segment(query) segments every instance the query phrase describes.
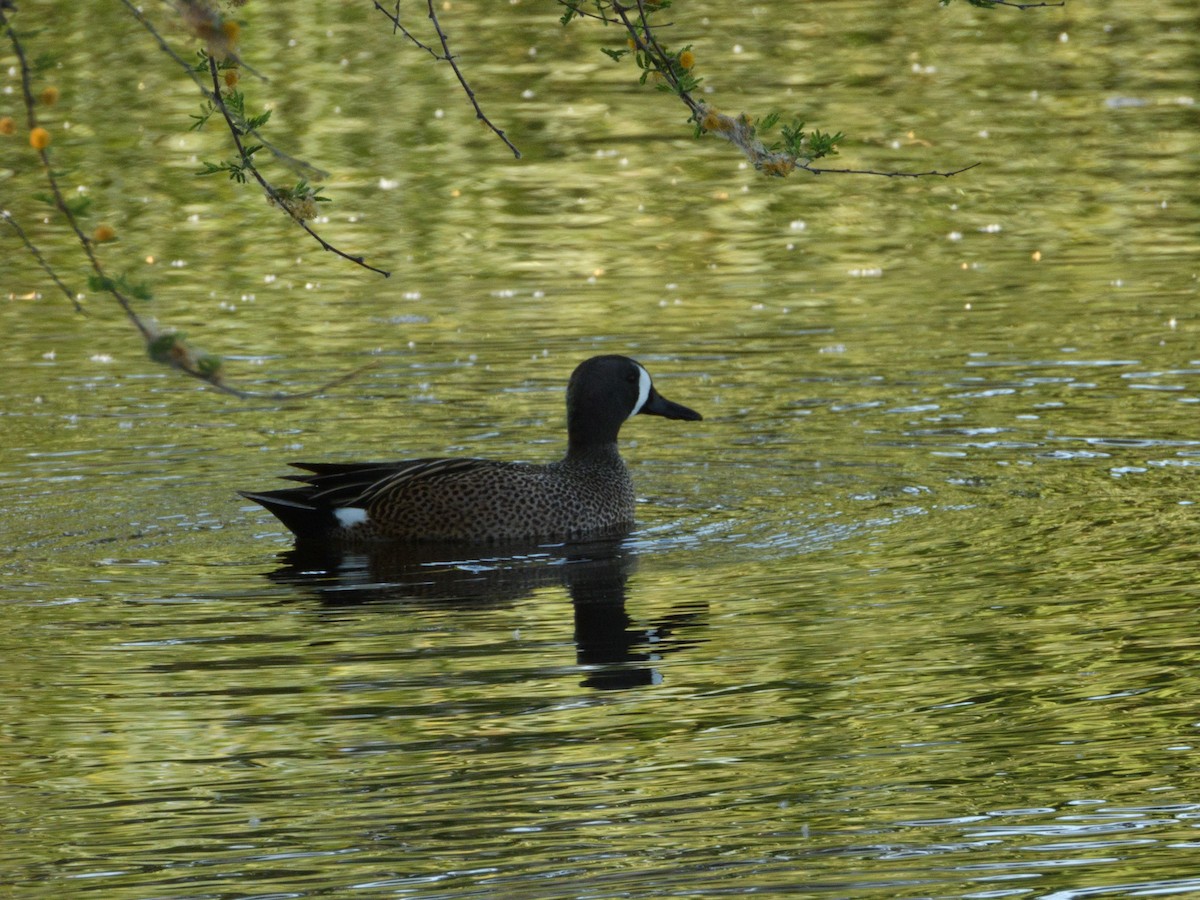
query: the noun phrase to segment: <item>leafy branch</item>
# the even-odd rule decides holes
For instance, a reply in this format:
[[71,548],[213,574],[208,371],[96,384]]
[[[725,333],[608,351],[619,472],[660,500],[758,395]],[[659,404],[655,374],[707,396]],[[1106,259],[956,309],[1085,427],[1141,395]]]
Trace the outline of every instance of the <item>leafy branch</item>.
[[[702,80],[695,73],[696,58],[691,45],[672,50],[658,38],[660,30],[669,26],[655,21],[655,17],[672,6],[669,0],[556,0],[565,10],[559,21],[565,26],[578,17],[620,27],[626,34],[626,47],[602,48],[603,53],[618,62],[631,54],[640,71],[639,84],[653,83],[658,90],[672,93],[689,109],[688,121],[694,124],[696,138],[707,134],[722,138],[739,148],[757,170],[771,176],[784,177],[799,169],[811,173],[859,174],[892,177],[952,176],[978,166],[979,162],[946,171],[887,171],[816,166],[813,162],[838,154],[838,145],[846,138],[842,132],[805,131],[805,124],[798,117],[783,125],[778,111],[753,120],[745,114],[729,115],[693,96]],[[1008,0],[966,0],[976,7],[1003,5],[1022,9],[1063,4],[1059,3],[1019,3]],[[770,140],[768,134],[779,124],[778,140]],[[944,6],[952,0],[941,0]]]
[[[224,18],[203,0],[178,0],[174,4],[184,23],[205,45],[197,65],[190,65],[177,54],[140,10],[129,0],[121,1],[170,57],[184,68],[200,90],[206,102],[199,116],[193,116],[192,130],[200,130],[215,113],[219,113],[229,128],[237,154],[235,159],[217,164],[205,163],[202,176],[224,172],[237,183],[257,182],[273,205],[278,206],[325,250],[387,278],[391,273],[367,263],[363,256],[349,254],[322,238],[298,213],[299,207],[286,203],[280,191],[261,174],[253,159],[254,154],[265,148],[291,168],[303,170],[306,178],[322,178],[324,173],[277,150],[258,133],[271,117],[269,111],[252,117],[246,114],[244,94],[237,89],[240,68],[248,68],[236,51],[241,29],[237,22]],[[244,142],[251,137],[255,143]]]
[[[110,226],[101,224],[89,235],[85,233],[81,220],[89,205],[88,198],[66,199],[51,161],[50,147],[53,137],[50,131],[38,124],[37,107],[33,92],[33,71],[19,35],[8,19],[8,6],[0,1],[0,30],[6,35],[18,62],[22,92],[29,129],[29,144],[38,155],[49,192],[39,197],[56,209],[76,237],[92,271],[88,279],[89,291],[110,295],[141,335],[152,360],[170,366],[225,393],[244,398],[298,399],[315,395],[358,375],[368,366],[339,377],[313,390],[301,393],[248,391],[229,384],[225,379],[223,360],[218,356],[197,350],[187,343],[182,333],[163,328],[138,312],[137,305],[153,299],[148,286],[130,281],[124,274],[111,275],[99,256],[98,247],[116,239],[116,232]],[[78,294],[66,285],[9,210],[0,210],[0,218],[11,227],[19,239],[79,312],[84,313]],[[39,97],[44,104],[51,105],[58,100],[57,88],[46,88]]]
[[[300,208],[287,202],[278,189],[267,181],[254,164],[252,157],[260,149],[260,145],[246,145],[242,139],[251,132],[239,126],[238,119],[245,121],[244,112],[235,112],[222,94],[220,69],[214,56],[209,55],[207,59],[210,75],[212,79],[214,104],[227,123],[238,155],[237,161],[217,168],[217,171],[229,171],[234,180],[245,181],[247,173],[257,182],[273,204],[282,208],[296,224],[309,234],[323,249],[386,277],[391,273],[375,267],[367,263],[362,256],[353,256],[337,248],[323,239],[300,214]],[[245,104],[238,91],[231,91],[238,95],[237,104]]]
[[[204,9],[198,0],[179,0],[187,9],[185,21],[193,24],[193,31],[205,40],[211,54],[218,56],[227,86],[238,84],[238,71],[243,70],[263,81],[267,80],[247,64],[237,53],[225,30],[225,25],[232,26],[237,23],[221,23],[212,11]],[[157,43],[162,51],[188,75],[207,102],[201,117],[191,117],[205,122],[216,109],[213,96],[207,85],[207,63],[202,59],[198,65],[191,64],[178,54],[147,18],[141,9],[129,0],[120,0],[126,9]],[[321,180],[328,177],[328,173],[305,161],[296,158],[276,147],[254,128],[247,132],[270,153],[276,161],[300,175],[311,180]],[[230,27],[228,31],[236,35],[241,30]],[[199,124],[195,123],[191,129],[198,130]]]

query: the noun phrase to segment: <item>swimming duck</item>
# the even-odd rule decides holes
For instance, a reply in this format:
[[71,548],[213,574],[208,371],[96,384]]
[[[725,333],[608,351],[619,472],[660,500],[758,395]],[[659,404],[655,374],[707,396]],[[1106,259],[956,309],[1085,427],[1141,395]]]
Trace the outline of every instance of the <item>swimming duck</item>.
[[485,543],[510,540],[570,538],[617,533],[633,526],[635,499],[632,481],[618,450],[617,437],[623,422],[639,413],[686,421],[700,421],[703,416],[658,394],[646,369],[632,359],[614,354],[587,359],[573,371],[566,390],[568,447],[561,461],[539,464],[470,458],[428,458],[394,462],[334,463],[293,463],[308,474],[283,476],[304,486],[264,492],[238,491],[242,496],[265,507],[301,540],[356,544],[434,541]]

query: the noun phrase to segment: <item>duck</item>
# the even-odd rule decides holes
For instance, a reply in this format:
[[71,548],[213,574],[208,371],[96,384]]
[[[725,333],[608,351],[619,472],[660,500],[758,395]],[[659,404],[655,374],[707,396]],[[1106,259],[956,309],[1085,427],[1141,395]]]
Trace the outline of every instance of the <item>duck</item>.
[[292,532],[298,542],[354,546],[405,543],[491,543],[534,540],[576,539],[628,532],[634,525],[635,495],[632,479],[619,451],[618,436],[623,423],[639,414],[675,420],[701,421],[701,414],[660,395],[644,365],[624,355],[600,355],[581,362],[571,374],[566,390],[567,448],[562,459],[544,464],[476,458],[425,458],[388,462],[290,463],[305,473],[282,476],[303,486],[269,491],[237,491],[241,496],[264,507]]

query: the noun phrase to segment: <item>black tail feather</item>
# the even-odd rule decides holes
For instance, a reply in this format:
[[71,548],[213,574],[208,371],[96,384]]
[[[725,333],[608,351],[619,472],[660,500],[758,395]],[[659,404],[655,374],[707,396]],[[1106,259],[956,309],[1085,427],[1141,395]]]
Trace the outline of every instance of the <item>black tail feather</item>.
[[299,538],[320,538],[325,536],[336,527],[336,521],[330,509],[317,507],[307,502],[312,490],[308,488],[299,488],[265,492],[237,491],[240,495],[264,507],[275,516],[291,531]]

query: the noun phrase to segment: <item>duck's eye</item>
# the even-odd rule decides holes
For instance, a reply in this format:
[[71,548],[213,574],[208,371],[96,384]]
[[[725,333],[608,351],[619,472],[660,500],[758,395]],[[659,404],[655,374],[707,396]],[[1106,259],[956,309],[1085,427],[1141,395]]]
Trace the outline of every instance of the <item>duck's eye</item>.
[[627,382],[631,384],[635,384],[639,382],[640,377],[640,373],[635,371],[629,373],[626,377]]

